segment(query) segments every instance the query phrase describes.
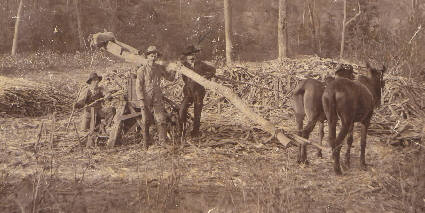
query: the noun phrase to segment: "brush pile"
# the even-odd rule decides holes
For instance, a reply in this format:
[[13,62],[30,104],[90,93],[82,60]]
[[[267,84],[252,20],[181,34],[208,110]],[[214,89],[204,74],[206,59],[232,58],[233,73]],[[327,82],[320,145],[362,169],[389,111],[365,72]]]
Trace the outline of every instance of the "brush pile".
[[[262,63],[246,63],[236,64],[231,67],[225,67],[217,69],[217,73],[215,79],[219,83],[231,88],[248,104],[257,109],[260,109],[260,113],[268,115],[274,114],[278,116],[274,111],[279,110],[292,111],[292,92],[300,80],[307,78],[311,78],[322,80],[327,76],[333,76],[339,62],[329,59],[325,59],[317,57],[304,57],[306,58],[288,59],[281,61],[270,61]],[[425,94],[425,85],[422,83],[415,83],[405,78],[391,75],[388,72],[385,76],[386,86],[383,92],[383,103],[381,107],[376,110],[373,118],[375,124],[379,124],[379,128],[371,128],[371,133],[384,134],[390,138],[400,139],[400,141],[413,140],[417,142],[422,128],[421,120],[425,115],[425,104],[423,98]],[[136,67],[117,70],[112,70],[107,72],[106,76],[105,87],[122,87],[126,88],[128,76],[132,73],[136,73]],[[234,115],[234,111],[230,105],[218,94],[207,91],[204,104],[204,110],[215,110],[220,111],[225,114],[228,112]],[[180,77],[177,82],[163,82],[163,91],[165,96],[176,104],[181,103],[183,82]],[[364,67],[351,63],[345,62],[344,63],[353,66],[355,73],[364,73]],[[380,65],[372,65],[371,65],[380,69]]]
[[424,146],[421,142],[421,133],[424,126],[425,110],[425,101],[423,97],[425,97],[425,84],[422,82],[415,82],[399,76],[388,76],[385,78],[386,82],[385,90],[383,92],[383,104],[375,113],[374,119],[385,127],[375,131],[388,134],[387,143],[394,145],[403,145],[414,144]]
[[41,116],[55,111],[58,112],[63,112],[69,110],[73,99],[70,94],[64,93],[50,86],[18,78],[11,78],[0,76],[0,116],[8,115],[17,117],[26,116]]

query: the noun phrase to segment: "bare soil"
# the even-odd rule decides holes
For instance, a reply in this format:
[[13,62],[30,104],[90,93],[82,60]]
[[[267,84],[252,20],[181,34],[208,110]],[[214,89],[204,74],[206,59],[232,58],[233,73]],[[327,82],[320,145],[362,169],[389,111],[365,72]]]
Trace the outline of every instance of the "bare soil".
[[[231,106],[219,113],[214,105],[205,109],[201,122],[202,136],[198,138],[174,139],[172,143],[143,150],[139,144],[140,136],[135,133],[126,136],[123,144],[109,150],[101,142],[96,148],[88,149],[79,145],[73,125],[67,133],[65,129],[69,114],[57,114],[56,123],[52,123],[52,116],[15,118],[6,116],[0,119],[0,212],[50,212],[329,212],[425,212],[425,196],[424,151],[415,146],[399,147],[388,145],[386,135],[368,135],[366,160],[369,165],[366,172],[359,168],[359,131],[355,133],[351,168],[344,168],[344,176],[335,176],[330,153],[323,153],[323,158],[316,157],[315,149],[309,149],[309,165],[296,164],[297,147],[284,148],[275,140],[268,141],[269,135],[254,126]],[[106,70],[98,67],[89,69],[66,71],[52,70],[46,75],[35,71],[21,76],[25,79],[46,82],[62,82],[76,89],[94,69],[101,74]],[[287,131],[294,131],[296,127],[291,109],[255,109],[260,113]],[[116,67],[128,66],[116,63]],[[80,138],[85,133],[78,132]],[[312,137],[316,137],[317,133],[313,132]],[[345,151],[340,155],[344,159]]]

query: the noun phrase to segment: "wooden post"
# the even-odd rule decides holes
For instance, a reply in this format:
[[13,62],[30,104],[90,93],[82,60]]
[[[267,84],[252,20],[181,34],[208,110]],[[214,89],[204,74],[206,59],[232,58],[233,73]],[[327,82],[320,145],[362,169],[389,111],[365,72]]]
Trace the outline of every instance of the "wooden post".
[[96,111],[94,107],[90,107],[91,118],[90,123],[90,134],[88,135],[86,147],[92,147],[97,137],[95,132],[96,124],[97,115]]

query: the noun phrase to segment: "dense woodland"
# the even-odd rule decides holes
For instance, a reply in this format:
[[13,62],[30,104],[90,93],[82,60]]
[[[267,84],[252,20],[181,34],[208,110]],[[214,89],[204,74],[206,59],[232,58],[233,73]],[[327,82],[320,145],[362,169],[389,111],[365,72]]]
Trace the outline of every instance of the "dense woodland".
[[[219,60],[225,57],[224,21],[223,0],[217,0],[48,0],[23,0],[22,21],[19,27],[18,53],[50,50],[61,52],[71,52],[87,50],[86,38],[90,34],[106,30],[114,32],[118,39],[143,50],[151,44],[158,45],[168,58],[177,56],[186,45],[195,43],[202,46],[204,59]],[[233,50],[232,57],[240,61],[257,61],[275,59],[278,55],[278,30],[279,2],[286,3],[287,18],[288,54],[291,58],[300,55],[315,55],[332,58],[339,56],[340,50],[342,26],[344,15],[344,0],[304,0],[300,1],[256,0],[246,0],[244,1],[231,1],[231,9]],[[421,49],[425,43],[423,28],[425,17],[425,0],[360,0],[358,1],[347,1],[347,21],[361,11],[346,27],[343,58],[361,61],[372,59],[392,65],[394,73],[401,72],[411,75],[420,75],[424,72],[425,54]],[[0,4],[1,18],[0,49],[1,53],[10,53],[20,0],[2,0]]]

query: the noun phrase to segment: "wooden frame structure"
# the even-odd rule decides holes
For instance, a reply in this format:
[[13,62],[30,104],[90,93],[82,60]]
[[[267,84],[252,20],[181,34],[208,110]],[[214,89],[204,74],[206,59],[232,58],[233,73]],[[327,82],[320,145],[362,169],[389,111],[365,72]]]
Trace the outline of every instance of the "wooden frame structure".
[[142,112],[141,112],[138,104],[135,85],[136,81],[136,75],[130,75],[127,82],[127,94],[124,102],[120,105],[114,118],[114,122],[107,144],[108,147],[114,147],[116,143],[120,143],[121,139],[121,133],[129,131],[135,129],[138,125],[141,129],[143,124],[140,118],[142,116]]

